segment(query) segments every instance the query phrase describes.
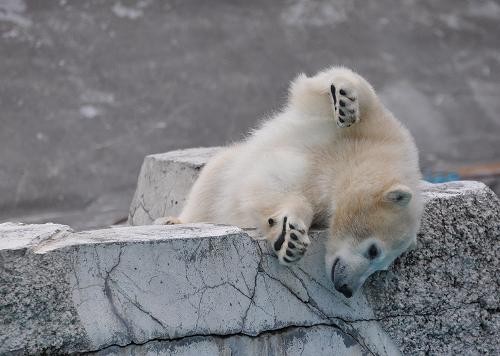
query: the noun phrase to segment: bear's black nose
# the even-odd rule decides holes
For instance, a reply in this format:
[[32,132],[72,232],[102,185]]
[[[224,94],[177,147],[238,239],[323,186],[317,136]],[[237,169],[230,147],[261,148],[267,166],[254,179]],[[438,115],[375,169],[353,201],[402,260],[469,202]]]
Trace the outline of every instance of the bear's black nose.
[[336,289],[343,294],[346,298],[349,298],[353,295],[352,290],[347,284],[343,284],[341,287],[337,288]]

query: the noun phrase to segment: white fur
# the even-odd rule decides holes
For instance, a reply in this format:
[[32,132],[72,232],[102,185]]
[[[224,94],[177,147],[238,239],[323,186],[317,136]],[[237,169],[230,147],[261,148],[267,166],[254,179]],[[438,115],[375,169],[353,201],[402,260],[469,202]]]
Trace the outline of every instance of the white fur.
[[[327,245],[326,267],[328,271],[338,257],[347,264],[359,259],[366,266],[353,273],[360,283],[375,269],[383,268],[405,249],[416,234],[422,208],[417,186],[420,178],[417,150],[409,133],[380,102],[373,89],[362,77],[346,68],[333,67],[311,77],[301,74],[291,83],[288,103],[281,112],[267,120],[244,141],[228,147],[209,162],[194,185],[179,219],[182,223],[198,222],[202,221],[258,228],[272,244],[285,234],[283,247],[276,252],[283,264],[292,263],[283,257],[294,232],[298,237],[299,247],[305,249],[309,243],[307,232],[312,223],[329,224],[332,236]],[[368,238],[378,242],[388,261],[365,262],[361,257]],[[392,204],[388,196],[397,189],[409,191],[412,198],[403,204]],[[283,228],[284,216],[295,229]],[[298,226],[303,226],[304,233],[297,232]],[[342,121],[341,113],[350,110]],[[344,107],[340,106],[339,99],[344,101]],[[269,224],[270,217],[275,224]],[[364,236],[364,229],[369,236]]]

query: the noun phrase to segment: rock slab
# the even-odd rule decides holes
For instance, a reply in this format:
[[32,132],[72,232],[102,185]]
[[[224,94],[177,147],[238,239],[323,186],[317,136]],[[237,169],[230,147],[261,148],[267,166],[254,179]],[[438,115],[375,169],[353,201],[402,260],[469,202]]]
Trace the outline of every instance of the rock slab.
[[209,148],[194,148],[190,149],[173,151],[160,154],[155,154],[146,156],[142,165],[138,179],[137,188],[132,200],[129,211],[129,216],[128,220],[130,225],[147,225],[152,223],[155,218],[163,216],[175,216],[179,214],[185,201],[191,187],[197,178],[204,164],[221,148],[217,147]]
[[[499,333],[499,274],[500,202],[494,193],[481,183],[472,181],[423,186],[426,206],[417,249],[402,256],[389,270],[372,276],[362,292],[348,300],[336,292],[324,272],[323,257],[328,231],[313,231],[311,235],[313,243],[301,262],[289,268],[280,265],[265,243],[254,239],[256,231],[228,226],[201,224],[173,226],[131,226],[80,232],[57,224],[27,225],[15,223],[0,224],[0,354],[58,354],[89,352],[105,355],[160,354],[186,355],[309,354],[319,355],[340,354],[396,355],[400,353],[416,355],[498,354],[497,337]],[[156,156],[145,166],[152,181],[139,179],[138,193],[142,206],[131,210],[131,222],[149,221],[177,206],[165,204],[164,197],[182,197],[189,189],[188,179],[176,179],[174,173],[159,186],[170,166],[176,168],[193,182],[206,160],[216,149],[198,150],[163,155],[163,161],[175,157],[175,162],[163,162]],[[165,169],[155,173],[157,164]],[[169,178],[184,184],[177,186]]]
[[[312,238],[318,241],[305,260],[291,268],[282,268],[263,242],[252,239],[253,232],[229,226],[203,225],[122,227],[76,233],[61,225],[24,225],[8,223],[0,225],[1,260],[0,277],[2,284],[0,291],[0,353],[23,353],[118,352],[133,352],[139,345],[178,350],[178,354],[212,354],[219,350],[263,350],[278,342],[285,343],[287,347],[272,346],[271,355],[289,349],[292,354],[301,350],[315,350],[320,354],[334,348],[346,353],[388,355],[398,353],[397,348],[380,326],[362,293],[348,301],[337,293],[324,275],[322,265],[317,258],[323,254],[324,231],[315,232]],[[313,341],[325,337],[321,344]],[[23,243],[15,244],[20,235]]]
[[[406,254],[396,261],[389,271],[379,273],[369,280],[365,292],[378,318],[405,353],[417,354],[426,352],[448,354],[467,352],[473,354],[484,352],[498,351],[492,335],[500,330],[499,312],[500,300],[500,261],[500,210],[498,197],[482,183],[469,181],[442,184],[421,183],[426,205],[419,237],[418,249]],[[139,179],[136,196],[151,196],[151,190],[159,191],[169,199],[169,190],[162,188],[173,186],[169,179],[158,167],[166,165],[170,157],[164,154],[148,156],[152,164],[143,166],[140,177],[152,177],[163,184],[143,185]],[[129,220],[131,224],[149,224],[158,217],[177,214],[179,209],[165,208],[162,199],[143,200],[143,208],[153,213],[149,215],[133,210],[136,204],[132,204]],[[186,150],[181,154],[177,151],[173,153],[177,165],[181,165],[195,177],[200,171],[205,161],[217,152],[218,148]],[[191,185],[189,181],[183,181],[182,192],[188,192]],[[192,161],[198,163],[193,167]]]

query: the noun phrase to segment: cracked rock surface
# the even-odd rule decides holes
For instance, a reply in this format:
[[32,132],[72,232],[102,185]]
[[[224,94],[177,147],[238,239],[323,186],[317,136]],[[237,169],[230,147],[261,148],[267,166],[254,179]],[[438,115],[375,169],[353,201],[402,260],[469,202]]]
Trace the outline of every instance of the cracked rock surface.
[[211,156],[212,156],[221,148],[215,147],[209,148],[196,148],[173,151],[165,153],[146,156],[142,165],[138,180],[138,188],[135,193],[130,207],[128,220],[130,225],[145,225],[150,224],[158,217],[179,214],[191,187],[197,178],[201,169]]
[[337,328],[329,325],[316,325],[307,327],[292,327],[281,330],[263,333],[255,337],[244,335],[236,335],[223,337],[219,336],[195,336],[173,341],[154,340],[141,345],[131,345],[125,348],[114,346],[90,354],[102,356],[146,354],[151,355],[200,355],[207,356],[230,355],[240,356],[257,355],[276,355],[299,356],[311,355],[320,356],[331,356],[333,351],[336,356],[371,355],[367,350],[362,347],[349,335]]
[[[424,197],[426,201],[426,208],[419,237],[418,249],[405,254],[393,264],[389,271],[380,272],[369,279],[365,289],[365,293],[376,316],[404,353],[415,354],[437,353],[442,354],[458,354],[499,353],[494,335],[500,332],[500,261],[500,204],[497,196],[483,184],[476,182],[455,182],[444,184],[423,184]],[[168,166],[170,160],[174,160],[177,167],[183,166],[195,180],[204,162],[216,152],[218,148],[207,148],[181,151],[149,156],[149,165],[143,164],[135,196],[152,197],[141,201],[145,210],[152,212],[149,216],[134,210],[134,202],[131,207],[129,219],[130,224],[149,224],[158,217],[166,215],[177,215],[179,207],[171,208],[163,202],[169,198],[171,179],[160,167]],[[184,197],[191,185],[191,181],[184,181],[181,191]],[[155,198],[151,191],[160,192],[167,199]],[[148,180],[148,184],[141,183]]]
[[66,226],[53,224],[35,225],[24,225],[9,223],[0,224],[0,355],[10,352],[14,354],[35,353],[48,349],[64,349],[68,346],[78,348],[87,342],[84,329],[79,321],[78,313],[71,299],[72,292],[68,280],[66,272],[70,264],[70,256],[65,254],[47,254],[37,255],[32,252],[39,244],[43,244],[47,239],[61,239],[73,232]]
[[[58,354],[88,352],[105,355],[160,354],[185,355],[322,355],[339,354],[396,355],[400,353],[415,355],[499,354],[497,336],[500,331],[499,271],[500,203],[496,195],[480,182],[457,182],[423,187],[426,207],[417,249],[399,258],[389,270],[372,276],[361,293],[348,300],[335,291],[324,271],[324,243],[329,231],[311,231],[312,244],[303,259],[292,267],[281,267],[265,242],[254,240],[256,230],[219,225],[200,224],[169,226],[132,226],[80,232],[75,232],[66,226],[53,224],[27,225],[12,223],[0,224],[0,354]],[[179,203],[189,188],[188,176],[193,182],[205,161],[217,149],[196,149],[149,157],[144,164],[134,202],[139,195],[142,208],[131,207],[131,223],[148,222],[175,207],[165,203],[164,198],[177,197]],[[176,167],[181,177],[174,184],[175,174],[165,176],[170,167]],[[165,171],[155,172],[155,167],[164,167]],[[148,181],[144,172],[155,179]],[[153,185],[166,178],[162,185]]]
[[[256,232],[228,226],[204,225],[123,227],[75,233],[63,226],[51,225],[53,234],[46,233],[46,225],[18,225],[0,224],[0,244],[8,247],[2,251],[2,264],[0,269],[2,310],[0,324],[2,329],[0,353],[16,351],[58,353],[96,351],[111,352],[115,347],[149,345],[151,341],[162,341],[162,347],[185,344],[190,340],[205,340],[199,345],[222,345],[217,338],[222,338],[230,345],[245,345],[257,348],[270,347],[263,339],[298,339],[296,349],[332,350],[329,345],[335,340],[335,347],[348,352],[382,355],[398,354],[398,350],[380,326],[362,293],[348,301],[335,291],[323,272],[322,262],[324,231],[319,231],[311,235],[318,242],[302,262],[291,268],[282,267],[264,243],[253,240],[250,235]],[[32,241],[12,248],[12,240],[16,240],[16,226],[20,233],[32,231]],[[324,334],[331,340],[316,345],[311,341]],[[45,238],[40,240],[37,228],[43,229]],[[318,326],[310,335],[306,328]],[[174,341],[178,344],[165,344]]]
[[365,288],[365,292],[375,313],[384,327],[401,347],[404,354],[429,354],[452,355],[499,354],[498,337],[500,330],[500,203],[498,197],[488,188],[481,183],[469,181],[425,186],[426,208],[419,237],[417,250],[404,255],[395,262],[389,271],[373,276]]

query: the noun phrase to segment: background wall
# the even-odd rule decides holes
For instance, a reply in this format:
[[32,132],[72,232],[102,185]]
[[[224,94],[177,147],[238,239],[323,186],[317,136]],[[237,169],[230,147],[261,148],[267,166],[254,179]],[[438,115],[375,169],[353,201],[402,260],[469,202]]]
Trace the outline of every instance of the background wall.
[[284,103],[288,82],[299,72],[312,73],[331,64],[344,64],[354,68],[370,80],[388,106],[412,131],[420,148],[423,169],[499,160],[500,154],[500,47],[500,5],[499,1],[413,0],[382,0],[371,2],[361,0],[309,1],[291,0],[269,1],[167,1],[153,0],[131,1],[48,1],[0,0],[0,220],[51,221],[66,223],[81,228],[111,224],[126,215],[144,155],[183,147],[220,145],[239,139],[262,118],[276,110]]

